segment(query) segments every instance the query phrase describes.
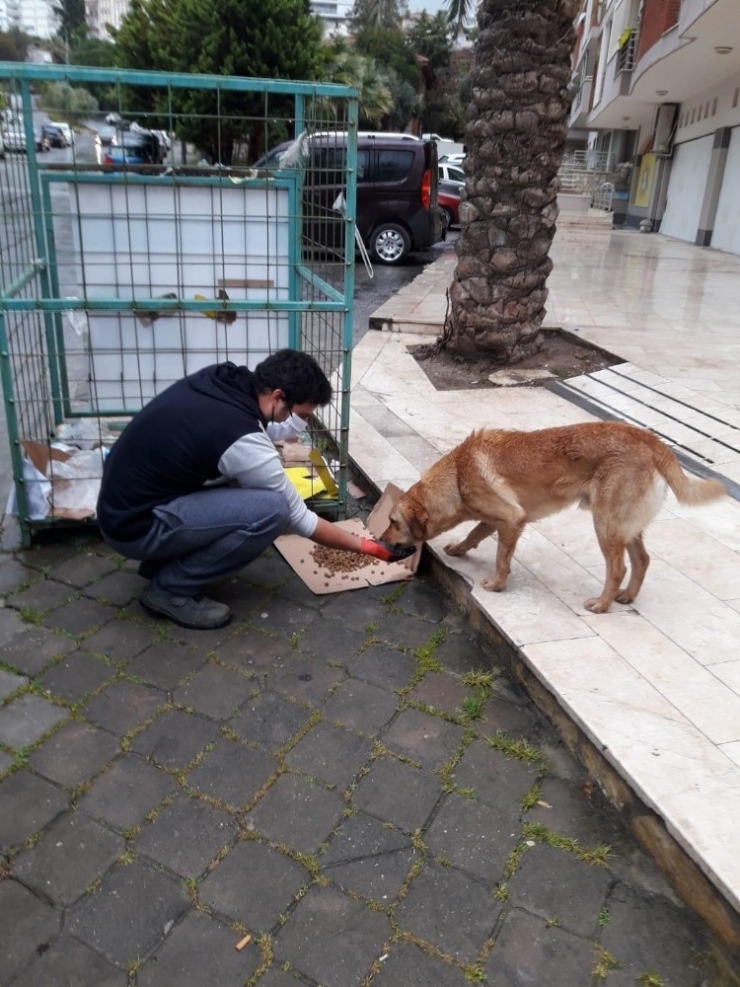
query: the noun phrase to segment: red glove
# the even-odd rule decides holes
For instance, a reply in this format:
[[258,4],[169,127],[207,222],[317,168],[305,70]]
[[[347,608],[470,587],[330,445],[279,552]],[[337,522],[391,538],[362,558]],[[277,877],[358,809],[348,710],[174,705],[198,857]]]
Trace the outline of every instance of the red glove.
[[361,541],[361,553],[367,555],[371,555],[385,562],[394,562],[399,561],[408,557],[414,553],[416,547],[412,546],[405,548],[396,548],[382,541],[377,541],[372,539],[364,538]]

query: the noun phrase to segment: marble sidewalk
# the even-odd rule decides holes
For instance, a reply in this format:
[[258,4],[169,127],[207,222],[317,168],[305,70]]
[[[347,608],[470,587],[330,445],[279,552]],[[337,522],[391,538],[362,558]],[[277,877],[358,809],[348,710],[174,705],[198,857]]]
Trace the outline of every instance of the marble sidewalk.
[[353,461],[381,491],[389,481],[404,488],[477,426],[532,428],[612,417],[651,427],[677,450],[687,468],[724,477],[732,496],[704,508],[685,509],[670,496],[645,538],[653,563],[637,602],[598,616],[585,610],[582,601],[600,587],[604,565],[587,512],[572,510],[530,526],[520,542],[506,593],[492,595],[479,587],[496,554],[492,538],[467,558],[452,559],[441,552],[444,536],[429,546],[436,560],[458,573],[468,584],[471,602],[510,644],[527,667],[667,829],[736,913],[740,911],[740,856],[736,849],[736,822],[740,813],[740,508],[737,498],[740,475],[740,258],[651,235],[567,225],[555,238],[547,326],[565,329],[623,359],[612,368],[561,383],[552,389],[523,387],[437,392],[408,349],[440,332],[456,258],[451,249],[374,314],[370,323],[387,331],[369,331],[354,350],[350,452]]

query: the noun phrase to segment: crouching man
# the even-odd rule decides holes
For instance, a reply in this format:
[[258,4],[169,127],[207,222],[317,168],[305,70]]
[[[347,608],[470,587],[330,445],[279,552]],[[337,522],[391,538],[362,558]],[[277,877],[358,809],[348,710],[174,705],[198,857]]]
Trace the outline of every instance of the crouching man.
[[98,520],[104,540],[123,556],[140,561],[139,573],[150,580],[141,597],[142,606],[185,627],[201,629],[219,628],[231,619],[229,607],[202,595],[203,587],[246,566],[287,530],[327,547],[370,554],[390,562],[396,556],[387,547],[346,531],[309,510],[284,472],[279,455],[266,430],[269,424],[286,421],[291,415],[304,419],[331,399],[331,385],[316,361],[307,354],[286,348],[268,357],[253,370],[228,362],[207,367],[168,387],[132,418],[107,456],[97,507]]

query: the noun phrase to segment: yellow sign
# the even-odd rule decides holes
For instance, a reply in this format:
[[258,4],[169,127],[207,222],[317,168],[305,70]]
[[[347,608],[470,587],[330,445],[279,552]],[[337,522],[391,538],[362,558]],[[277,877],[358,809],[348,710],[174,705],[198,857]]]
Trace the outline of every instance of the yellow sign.
[[647,208],[649,204],[653,181],[656,159],[655,154],[644,154],[641,159],[640,168],[638,176],[637,186],[634,198],[634,205],[638,207]]

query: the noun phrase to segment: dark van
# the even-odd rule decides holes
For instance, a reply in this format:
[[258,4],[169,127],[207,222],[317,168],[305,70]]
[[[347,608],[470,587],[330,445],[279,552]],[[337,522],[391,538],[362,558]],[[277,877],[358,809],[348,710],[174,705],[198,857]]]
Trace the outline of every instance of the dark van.
[[[358,135],[356,226],[364,242],[378,262],[391,265],[402,263],[410,253],[427,249],[444,238],[444,218],[437,204],[438,174],[436,142],[378,135]],[[313,136],[309,138],[309,154],[304,184],[304,211],[306,238],[313,245],[339,251],[343,249],[341,212],[343,203],[346,162],[346,141],[341,134]],[[255,167],[280,168],[280,158],[291,144],[286,142],[255,163]]]
[[42,125],[41,130],[42,139],[45,139],[50,147],[54,147],[63,148],[68,146],[68,141],[63,129],[57,123],[47,123]]

